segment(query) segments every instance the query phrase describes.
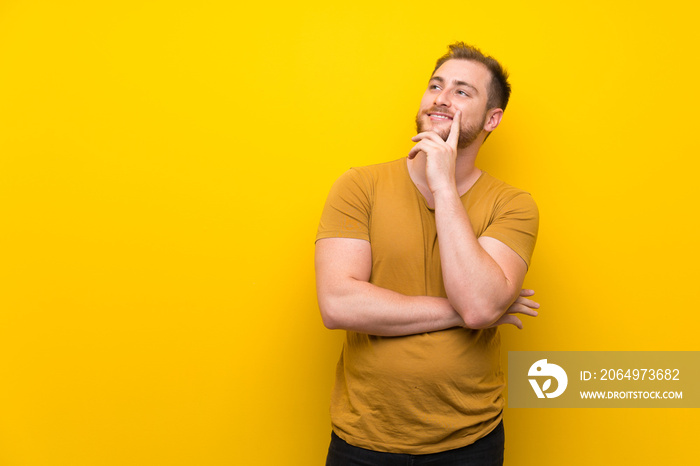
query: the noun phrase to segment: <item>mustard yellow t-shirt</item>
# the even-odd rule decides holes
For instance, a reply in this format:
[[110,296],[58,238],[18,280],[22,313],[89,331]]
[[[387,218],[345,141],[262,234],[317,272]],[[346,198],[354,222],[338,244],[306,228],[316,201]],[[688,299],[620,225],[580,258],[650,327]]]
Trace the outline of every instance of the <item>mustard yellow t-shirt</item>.
[[[331,404],[332,427],[337,435],[352,445],[377,451],[414,454],[434,453],[469,445],[493,430],[500,421],[504,402],[501,394],[505,384],[499,361],[500,337],[497,328],[479,330],[455,328],[441,331],[398,337],[383,337],[348,331],[337,369]],[[392,162],[351,169],[342,175],[333,185],[322,214],[317,239],[336,237],[363,239],[371,242],[372,260],[371,283],[406,295],[446,297],[442,277],[434,213],[409,177],[406,157]],[[528,193],[510,186],[484,172],[468,192],[461,197],[476,235],[493,237],[513,249],[529,266],[538,231],[538,211],[535,203]]]

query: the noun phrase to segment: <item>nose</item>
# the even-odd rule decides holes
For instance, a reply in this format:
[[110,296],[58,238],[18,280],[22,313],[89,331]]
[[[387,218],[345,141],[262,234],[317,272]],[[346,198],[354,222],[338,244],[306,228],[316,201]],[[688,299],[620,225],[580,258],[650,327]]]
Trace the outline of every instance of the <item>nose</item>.
[[448,107],[452,104],[449,98],[449,89],[444,89],[436,95],[434,101],[435,105]]

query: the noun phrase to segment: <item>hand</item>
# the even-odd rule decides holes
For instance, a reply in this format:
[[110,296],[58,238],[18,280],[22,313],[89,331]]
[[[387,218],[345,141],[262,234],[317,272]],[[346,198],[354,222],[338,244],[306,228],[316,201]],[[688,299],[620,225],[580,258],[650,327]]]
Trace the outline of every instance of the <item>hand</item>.
[[456,190],[455,171],[457,151],[457,145],[459,138],[461,113],[458,109],[454,115],[449,134],[445,141],[435,131],[425,131],[418,134],[411,139],[418,143],[409,151],[408,158],[412,159],[421,152],[425,153],[426,157],[426,176],[429,188],[433,194],[444,189],[449,189]]
[[536,302],[526,298],[535,294],[534,290],[526,289],[522,289],[519,296],[503,315],[493,324],[489,328],[495,327],[499,325],[508,324],[512,324],[522,330],[523,326],[521,320],[513,314],[519,313],[535,317],[539,314],[535,309],[537,309],[541,306]]

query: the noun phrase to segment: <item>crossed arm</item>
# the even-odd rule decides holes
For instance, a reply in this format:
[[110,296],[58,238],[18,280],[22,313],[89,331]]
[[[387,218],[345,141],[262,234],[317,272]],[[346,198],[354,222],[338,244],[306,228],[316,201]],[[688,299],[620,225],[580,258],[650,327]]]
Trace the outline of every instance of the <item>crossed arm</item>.
[[454,327],[485,328],[509,323],[522,329],[522,324],[516,314],[536,316],[539,305],[527,297],[535,293],[531,290],[522,290],[519,296],[497,320],[481,327],[468,326],[447,298],[423,296],[407,296],[369,283],[371,268],[371,252],[370,243],[364,240],[343,238],[325,238],[317,241],[315,258],[317,293],[324,325],[332,329],[342,329],[383,336],[399,336],[441,330]]

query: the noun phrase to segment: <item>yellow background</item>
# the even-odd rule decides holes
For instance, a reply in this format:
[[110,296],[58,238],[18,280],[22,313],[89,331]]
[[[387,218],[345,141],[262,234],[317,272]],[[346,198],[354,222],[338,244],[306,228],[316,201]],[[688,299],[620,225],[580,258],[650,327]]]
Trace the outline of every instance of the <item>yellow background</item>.
[[[624,2],[595,0],[567,5],[560,2],[288,2],[78,1],[0,1],[0,465],[322,465],[329,437],[328,401],[343,332],[324,330],[316,307],[312,255],[317,220],[330,185],[347,167],[396,159],[410,150],[414,115],[434,62],[455,39],[473,43],[500,59],[512,73],[513,96],[502,125],[482,149],[481,166],[493,175],[532,192],[542,212],[540,239],[526,284],[536,289],[542,316],[525,321],[525,329],[503,328],[503,364],[509,350],[697,350],[697,189],[698,160],[697,11],[681,0]],[[684,464],[695,460],[697,410],[506,410],[507,465]]]

